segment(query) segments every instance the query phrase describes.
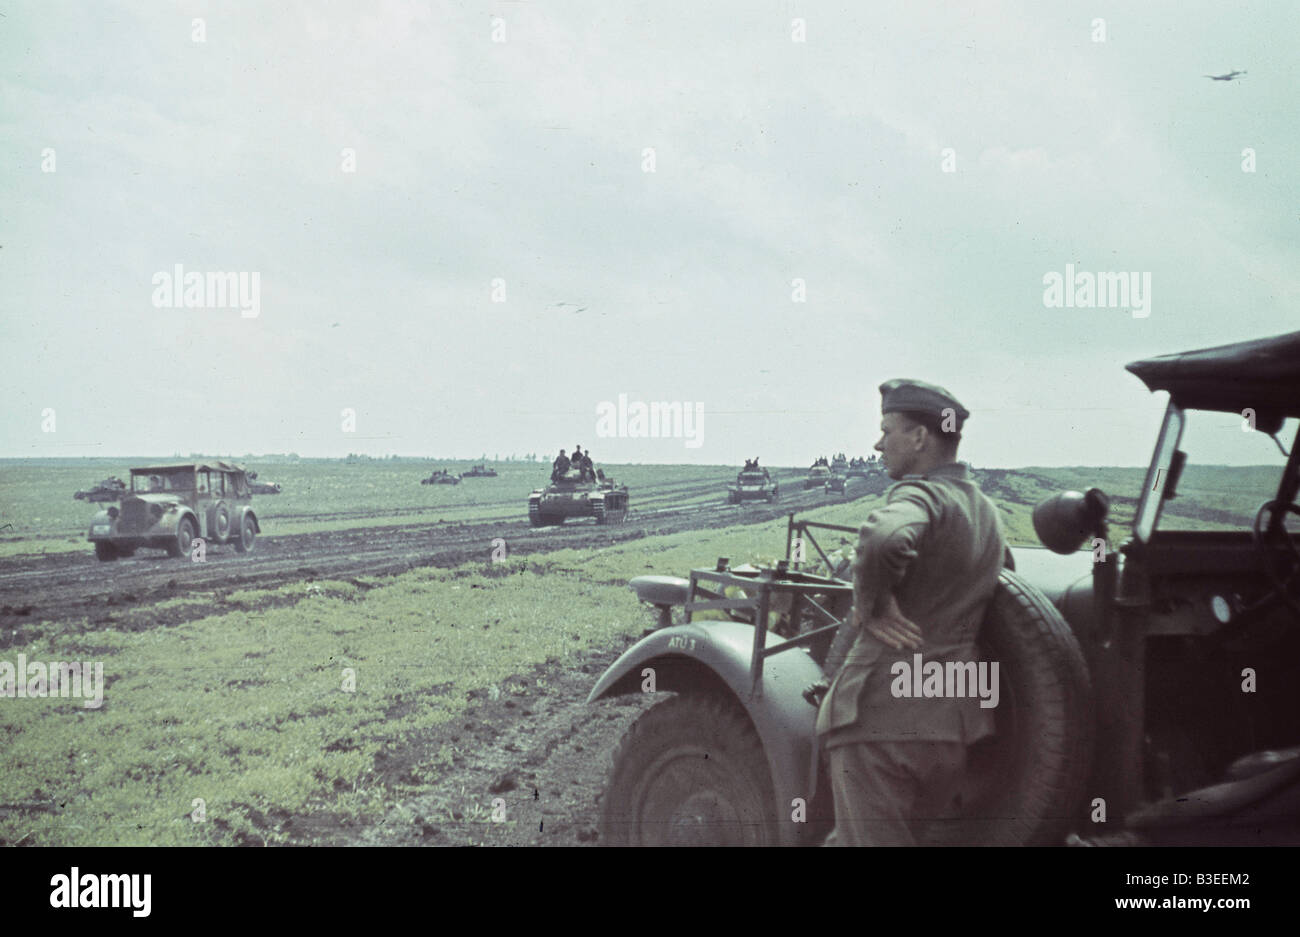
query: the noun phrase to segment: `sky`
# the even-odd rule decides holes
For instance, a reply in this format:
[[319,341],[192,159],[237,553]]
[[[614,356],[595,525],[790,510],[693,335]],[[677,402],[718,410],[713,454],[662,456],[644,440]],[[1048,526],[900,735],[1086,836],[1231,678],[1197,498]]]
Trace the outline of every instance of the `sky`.
[[[823,453],[867,453],[879,434],[879,383],[903,376],[945,385],[971,412],[960,455],[976,465],[1137,465],[1148,461],[1165,402],[1122,368],[1134,359],[1300,330],[1299,5],[1288,2],[981,2],[973,5],[757,0],[743,2],[5,2],[0,31],[0,457],[273,453],[475,457],[590,447],[597,462],[806,464]],[[1048,303],[1045,279],[1074,274],[1136,273],[1144,304]],[[1204,462],[1248,464],[1275,460],[1276,446],[1225,418],[1212,429]],[[596,417],[623,404],[677,403],[699,419],[646,438]],[[200,289],[175,301],[165,291],[179,264],[184,275],[242,274],[249,302]]]

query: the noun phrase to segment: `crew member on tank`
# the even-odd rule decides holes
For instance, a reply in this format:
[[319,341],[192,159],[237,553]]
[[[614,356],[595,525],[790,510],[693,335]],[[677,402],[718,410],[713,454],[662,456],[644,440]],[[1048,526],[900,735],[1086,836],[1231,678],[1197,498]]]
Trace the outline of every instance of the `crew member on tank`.
[[570,461],[562,448],[553,464],[552,481],[557,481],[567,473],[570,467]]

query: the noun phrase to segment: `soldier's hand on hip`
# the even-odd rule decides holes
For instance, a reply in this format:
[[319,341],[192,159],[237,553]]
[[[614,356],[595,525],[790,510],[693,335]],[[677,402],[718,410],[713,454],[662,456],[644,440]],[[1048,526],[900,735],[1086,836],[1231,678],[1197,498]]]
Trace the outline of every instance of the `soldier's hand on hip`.
[[920,627],[903,615],[895,597],[891,594],[882,612],[874,616],[869,616],[855,608],[855,615],[858,619],[858,626],[868,632],[887,645],[897,650],[917,650],[922,646],[923,636]]

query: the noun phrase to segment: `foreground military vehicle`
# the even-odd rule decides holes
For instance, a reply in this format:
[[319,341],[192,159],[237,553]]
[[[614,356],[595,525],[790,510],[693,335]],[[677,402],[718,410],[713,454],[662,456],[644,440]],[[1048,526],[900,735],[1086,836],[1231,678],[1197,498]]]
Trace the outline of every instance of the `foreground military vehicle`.
[[246,471],[234,463],[214,462],[194,464],[166,465],[131,469],[129,486],[121,495],[119,505],[107,508],[93,518],[88,537],[94,545],[97,558],[104,561],[130,556],[140,547],[165,549],[172,557],[190,554],[194,539],[202,537],[206,544],[232,543],[240,554],[251,551],[261,526],[251,506],[252,494]]
[[808,490],[816,488],[823,488],[830,478],[832,474],[830,468],[824,464],[814,464],[809,470],[803,484],[804,489]]
[[436,470],[428,478],[420,480],[422,485],[445,484],[455,485],[460,483],[460,477],[450,473],[445,470]]
[[529,495],[529,520],[533,527],[561,524],[567,519],[594,517],[597,524],[618,523],[625,520],[629,496],[627,486],[618,486],[612,481],[601,477],[594,481],[582,481],[579,471],[570,471],[560,479],[543,488],[536,489]]
[[[1034,527],[1048,549],[1014,548],[980,633],[982,659],[1001,664],[995,734],[971,747],[963,790],[942,815],[916,823],[918,842],[951,844],[1300,844],[1300,538],[1286,530],[1287,516],[1300,513],[1300,433],[1296,431],[1276,488],[1266,488],[1252,522],[1237,530],[1182,530],[1186,512],[1159,528],[1162,512],[1175,496],[1188,457],[1179,447],[1190,410],[1224,413],[1278,441],[1285,419],[1300,417],[1300,333],[1140,361],[1127,366],[1152,391],[1171,395],[1126,541],[1112,552],[1107,527],[1109,500],[1099,489],[1055,495],[1035,508]],[[833,825],[833,802],[813,734],[819,695],[853,638],[847,558],[826,552],[816,538],[837,535],[848,545],[857,530],[790,517],[786,561],[771,570],[731,569],[725,558],[689,578],[639,577],[630,586],[659,612],[659,628],[619,657],[594,687],[588,700],[643,691],[647,672],[670,697],[643,713],[620,744],[602,801],[601,838],[608,844],[705,843],[816,844]],[[828,575],[801,570],[806,555]],[[698,620],[703,611],[727,620]],[[672,624],[678,606],[686,623]]]
[[727,487],[729,504],[739,504],[749,501],[761,500],[771,503],[779,498],[779,484],[771,478],[767,468],[746,468],[737,474],[736,483]]
[[74,493],[74,500],[86,500],[92,502],[106,502],[117,501],[126,490],[126,483],[116,477],[111,477],[98,483],[89,490],[80,490]]
[[484,464],[480,464],[474,466],[466,472],[461,473],[461,478],[490,477],[497,477],[498,473],[493,469],[489,469]]
[[827,493],[837,493],[842,494],[846,493],[847,485],[847,479],[845,475],[839,474],[833,474],[825,481],[824,488]]

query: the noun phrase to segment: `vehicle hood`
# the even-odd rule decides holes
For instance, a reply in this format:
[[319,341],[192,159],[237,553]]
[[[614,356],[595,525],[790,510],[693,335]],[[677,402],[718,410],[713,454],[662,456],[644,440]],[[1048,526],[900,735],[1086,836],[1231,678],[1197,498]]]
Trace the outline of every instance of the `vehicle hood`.
[[121,500],[124,502],[133,500],[143,502],[149,504],[156,504],[164,507],[181,504],[184,499],[173,493],[161,492],[163,493],[151,493],[131,494]]

